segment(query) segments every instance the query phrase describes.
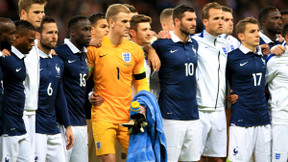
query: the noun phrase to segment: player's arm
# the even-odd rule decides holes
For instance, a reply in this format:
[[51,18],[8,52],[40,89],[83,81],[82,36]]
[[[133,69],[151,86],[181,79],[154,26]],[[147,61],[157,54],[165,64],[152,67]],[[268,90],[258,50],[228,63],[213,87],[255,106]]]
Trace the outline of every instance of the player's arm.
[[133,71],[134,80],[136,84],[136,91],[137,93],[142,90],[145,90],[150,91],[149,88],[148,80],[147,80],[145,71],[144,62],[144,54],[141,48],[138,49],[136,64]]
[[96,55],[96,50],[92,47],[88,47],[87,50],[88,50],[86,54],[87,55],[87,59],[88,67],[89,71],[87,79],[87,81],[93,72],[95,67]]
[[67,103],[65,98],[63,88],[62,81],[60,81],[58,87],[56,101],[55,105],[57,117],[58,118],[57,120],[62,122],[60,123],[64,125],[66,129],[65,133],[67,145],[66,148],[67,150],[71,148],[74,144],[74,136],[72,130],[69,116],[68,111]]
[[151,71],[157,70],[155,71],[159,71],[161,64],[161,62],[155,50],[152,46],[148,44],[149,45],[144,45],[144,50],[148,55],[148,62],[149,66],[154,70]]
[[266,84],[270,84],[268,83],[270,82],[275,78],[277,74],[277,70],[275,69],[277,69],[277,65],[275,63],[275,59],[271,59],[270,57],[276,57],[271,55],[267,58],[266,62],[267,60],[267,68],[265,78]]

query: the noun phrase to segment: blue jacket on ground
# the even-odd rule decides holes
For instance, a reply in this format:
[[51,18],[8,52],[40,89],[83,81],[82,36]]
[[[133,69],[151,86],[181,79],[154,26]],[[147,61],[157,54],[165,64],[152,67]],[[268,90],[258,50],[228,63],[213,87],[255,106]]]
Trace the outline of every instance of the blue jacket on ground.
[[156,98],[149,92],[145,90],[141,90],[133,99],[133,101],[137,101],[146,108],[146,114],[148,125],[144,129],[144,133],[132,134],[130,135],[128,153],[127,162],[136,162],[134,161],[141,162],[167,162],[167,155],[166,140],[163,129],[162,117]]

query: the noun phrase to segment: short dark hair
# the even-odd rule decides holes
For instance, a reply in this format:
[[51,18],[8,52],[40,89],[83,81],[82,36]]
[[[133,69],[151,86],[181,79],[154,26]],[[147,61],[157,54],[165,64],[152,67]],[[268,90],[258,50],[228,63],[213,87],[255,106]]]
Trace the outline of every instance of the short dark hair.
[[175,9],[171,8],[167,8],[163,10],[160,14],[160,21],[161,23],[171,16],[172,18],[173,14],[173,10]]
[[39,29],[38,27],[38,32],[40,32],[41,33],[43,29],[44,24],[49,23],[56,23],[56,21],[53,17],[49,16],[45,16],[45,18],[44,16],[41,22]]
[[222,11],[227,12],[233,13],[233,9],[229,7],[225,6],[222,6]]
[[184,16],[184,12],[195,12],[195,10],[191,7],[187,5],[183,4],[176,6],[174,10],[173,11],[173,22],[175,18],[178,18],[180,21]]
[[139,15],[135,15],[131,18],[130,23],[130,29],[134,29],[133,30],[137,31],[138,24],[140,23],[147,22],[151,23],[152,21],[152,19],[150,17],[143,14],[137,14]]
[[274,10],[278,10],[276,7],[272,6],[268,6],[266,7],[261,9],[258,14],[258,19],[260,23],[261,26],[262,24],[262,20],[267,18],[268,15],[270,11]]
[[288,33],[288,24],[285,24],[282,30],[281,34],[284,38],[285,40],[285,37]]
[[84,16],[79,15],[75,15],[77,16],[74,16],[69,20],[68,25],[68,31],[70,31],[74,25],[78,23],[78,21],[83,20],[88,20],[88,18]]
[[98,20],[103,19],[105,19],[105,14],[101,12],[102,13],[98,13],[90,15],[89,20],[91,24],[92,25],[96,25],[98,21]]
[[27,31],[33,30],[31,31],[36,31],[35,27],[29,22],[25,20],[17,20],[15,23],[16,29],[16,33],[22,36],[24,36],[29,32]]
[[240,20],[237,24],[235,28],[236,34],[238,35],[240,33],[244,33],[246,28],[246,25],[250,23],[251,24],[257,24],[258,26],[258,20],[256,18],[252,17],[247,17],[247,18]]
[[284,10],[282,10],[280,11],[281,15],[285,15],[288,14],[288,10],[286,9]]

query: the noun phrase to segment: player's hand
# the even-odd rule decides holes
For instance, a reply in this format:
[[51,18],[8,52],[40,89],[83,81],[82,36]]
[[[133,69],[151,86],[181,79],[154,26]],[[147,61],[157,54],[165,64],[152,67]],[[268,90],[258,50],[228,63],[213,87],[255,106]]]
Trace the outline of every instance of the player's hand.
[[161,64],[161,62],[155,50],[156,49],[153,49],[151,45],[148,45],[144,47],[148,54],[148,60],[149,68],[150,66],[153,70],[154,72],[154,70],[159,71]]
[[57,54],[54,49],[51,49],[51,54],[56,56]]
[[160,31],[157,36],[157,39],[170,39],[171,37],[171,33],[170,35],[169,31]]
[[5,57],[8,56],[10,56],[11,55],[9,51],[10,50],[5,49],[4,48],[2,52]]
[[276,34],[276,35],[278,39],[278,41],[282,43],[284,41],[284,37],[280,34]]
[[286,48],[285,46],[279,45],[275,45],[275,46],[271,48],[271,53],[277,55],[275,56],[280,56],[285,52]]
[[89,99],[90,103],[94,106],[100,106],[104,101],[103,97],[98,94],[95,92],[93,92]]
[[237,101],[239,97],[237,94],[233,94],[233,92],[234,91],[230,90],[230,93],[227,97],[228,102],[232,103],[230,104],[235,104]]
[[68,150],[73,147],[74,143],[74,137],[73,132],[71,126],[68,126],[66,129],[65,135],[66,137],[67,147],[66,145],[66,150]]
[[102,40],[100,39],[91,39],[90,43],[88,44],[91,46],[95,46],[97,48],[101,47],[102,43]]
[[270,52],[269,45],[267,44],[264,44],[260,45],[262,52],[264,55],[268,56]]

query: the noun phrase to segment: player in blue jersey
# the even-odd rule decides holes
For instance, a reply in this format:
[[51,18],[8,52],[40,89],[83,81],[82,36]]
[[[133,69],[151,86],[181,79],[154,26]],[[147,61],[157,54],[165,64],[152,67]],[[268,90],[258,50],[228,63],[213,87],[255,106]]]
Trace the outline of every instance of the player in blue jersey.
[[[85,99],[88,97],[85,95],[86,89],[86,79],[88,75],[88,67],[86,57],[86,53],[87,51],[85,47],[89,46],[89,43],[91,39],[91,26],[90,22],[86,17],[80,16],[73,16],[68,23],[68,27],[70,38],[64,40],[64,44],[57,46],[55,50],[57,54],[61,57],[64,63],[63,83],[63,87],[65,96],[67,102],[69,115],[75,140],[74,147],[69,150],[65,150],[66,161],[74,162],[88,162],[88,142],[86,120],[84,105]],[[62,128],[61,133],[64,138],[64,131]]]
[[241,44],[239,48],[233,51],[228,54],[227,69],[227,78],[233,92],[239,96],[237,102],[232,105],[231,112],[229,139],[229,161],[248,161],[252,160],[258,162],[270,162],[271,158],[270,146],[271,138],[271,128],[265,96],[265,79],[266,67],[265,56],[261,53],[261,49],[257,48],[259,45],[259,38],[260,40],[258,22],[255,18],[250,17],[239,21],[236,27],[236,32],[242,44]]
[[198,42],[189,36],[195,33],[196,25],[196,14],[193,8],[186,5],[180,5],[175,8],[173,12],[173,19],[175,26],[174,31],[170,31],[171,39],[160,39],[151,44],[158,54],[161,61],[161,67],[159,71],[160,89],[159,104],[163,118],[163,126],[167,141],[168,161],[196,161],[200,160],[200,131],[199,133],[200,125],[196,96],[196,71],[198,56],[197,49],[198,51]]
[[36,124],[35,147],[35,161],[41,162],[50,161],[65,161],[64,151],[63,146],[62,140],[59,128],[57,126],[56,117],[56,113],[57,113],[66,128],[65,136],[66,134],[67,143],[66,150],[70,149],[73,145],[74,139],[68,113],[67,105],[63,90],[62,81],[64,66],[63,62],[59,56],[52,56],[51,50],[55,48],[57,43],[58,37],[58,30],[55,19],[51,17],[43,17],[39,30],[40,35],[39,36],[38,51],[40,59],[39,58],[40,66],[40,80],[39,91],[38,108],[36,112]]
[[24,87],[23,82],[25,79],[26,73],[26,69],[24,63],[24,54],[28,54],[34,44],[35,34],[35,30],[34,26],[30,23],[24,20],[20,20],[16,22],[16,29],[15,40],[12,47],[10,52],[12,56],[1,58],[3,74],[3,85],[4,91],[2,107],[1,113],[2,115],[2,122],[1,128],[3,132],[1,149],[2,153],[1,157],[1,161],[33,161],[33,154],[31,151],[31,145],[29,139],[27,138],[25,126],[24,122],[22,118],[24,109],[25,99]]

